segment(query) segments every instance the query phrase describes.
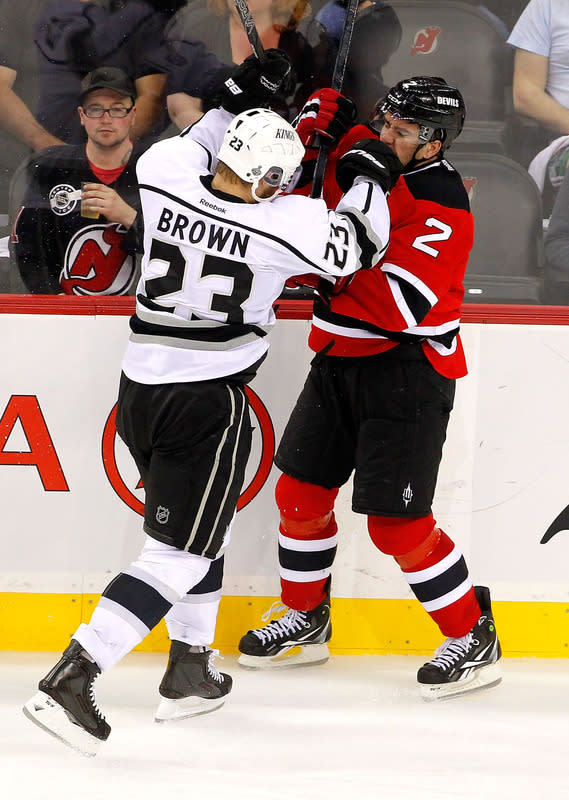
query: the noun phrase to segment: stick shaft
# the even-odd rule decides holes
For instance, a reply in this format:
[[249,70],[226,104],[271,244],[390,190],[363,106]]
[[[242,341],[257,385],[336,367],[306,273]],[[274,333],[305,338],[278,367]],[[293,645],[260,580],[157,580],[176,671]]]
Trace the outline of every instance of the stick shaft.
[[346,15],[340,40],[332,77],[331,88],[339,92],[342,90],[350,47],[358,8],[360,0],[348,0],[346,11]]
[[[352,36],[359,3],[359,0],[348,0],[342,33],[339,43],[330,87],[336,91],[341,92],[343,84]],[[321,141],[316,163],[311,192],[311,197],[321,197],[328,154],[329,144]]]
[[262,44],[254,21],[251,13],[248,7],[246,0],[233,0],[236,9],[238,13],[246,33],[254,55],[262,64],[265,60],[265,51]]

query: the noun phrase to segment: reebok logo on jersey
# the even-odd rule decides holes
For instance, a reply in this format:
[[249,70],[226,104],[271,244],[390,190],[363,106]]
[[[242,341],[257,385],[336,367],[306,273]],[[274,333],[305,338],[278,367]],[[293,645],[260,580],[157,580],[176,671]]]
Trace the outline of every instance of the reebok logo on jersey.
[[226,213],[226,209],[209,202],[203,198],[200,199],[200,204],[205,206],[213,210],[224,214]]

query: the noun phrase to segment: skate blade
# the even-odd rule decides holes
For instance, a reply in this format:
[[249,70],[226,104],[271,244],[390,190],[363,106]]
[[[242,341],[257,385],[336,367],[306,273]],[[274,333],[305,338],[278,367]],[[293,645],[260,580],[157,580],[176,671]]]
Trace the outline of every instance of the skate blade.
[[325,644],[301,645],[292,647],[281,653],[272,657],[264,656],[253,656],[242,653],[239,657],[238,664],[243,667],[249,669],[278,669],[308,666],[314,666],[325,663],[330,657],[328,646]]
[[501,682],[502,678],[500,669],[498,665],[494,663],[475,671],[472,675],[471,679],[467,681],[460,681],[449,684],[420,684],[420,689],[421,697],[426,701],[431,701],[449,699],[483,689],[488,689],[497,685]]
[[101,744],[102,740],[98,739],[79,726],[71,722],[63,707],[44,692],[37,692],[22,708],[24,715],[37,726],[70,748],[87,757],[94,757],[97,753]]
[[209,698],[190,697],[177,700],[174,699],[162,698],[155,714],[155,723],[161,723],[179,721],[184,719],[209,713],[221,707],[225,701],[225,697],[215,698]]

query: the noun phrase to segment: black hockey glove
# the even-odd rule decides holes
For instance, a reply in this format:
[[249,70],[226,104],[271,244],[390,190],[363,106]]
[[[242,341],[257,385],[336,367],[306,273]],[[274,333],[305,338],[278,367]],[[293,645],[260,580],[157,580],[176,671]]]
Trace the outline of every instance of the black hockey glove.
[[329,144],[336,142],[354,123],[357,112],[354,102],[331,88],[324,88],[311,95],[293,124],[301,140],[305,147],[317,147],[316,136],[320,135],[326,138]]
[[246,58],[231,74],[223,83],[217,92],[216,105],[220,105],[228,111],[236,115],[249,109],[266,106],[270,103],[276,93],[284,84],[291,70],[291,65],[287,56],[283,51],[276,49],[269,49],[265,51],[266,59],[262,64],[253,54]]
[[358,176],[370,178],[379,184],[385,193],[392,189],[402,172],[403,166],[393,151],[386,145],[377,139],[362,139],[354,144],[352,148],[339,160],[336,171],[336,180],[343,192],[347,192],[351,187]]

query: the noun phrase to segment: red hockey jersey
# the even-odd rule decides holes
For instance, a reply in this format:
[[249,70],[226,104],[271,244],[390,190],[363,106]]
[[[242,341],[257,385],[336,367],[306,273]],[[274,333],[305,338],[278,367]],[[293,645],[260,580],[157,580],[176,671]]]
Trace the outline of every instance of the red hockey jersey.
[[[459,174],[448,161],[443,158],[404,173],[391,192],[388,201],[391,217],[390,243],[382,260],[371,270],[358,272],[340,294],[333,296],[329,305],[316,298],[309,344],[315,352],[331,345],[327,354],[341,356],[361,356],[383,352],[402,342],[420,342],[427,358],[439,373],[450,378],[462,377],[467,371],[459,330],[464,275],[469,254],[473,244],[473,221],[468,196]],[[367,126],[359,125],[351,129],[330,153],[324,185],[324,198],[333,208],[342,194],[334,179],[337,161],[357,140],[378,135]]]

